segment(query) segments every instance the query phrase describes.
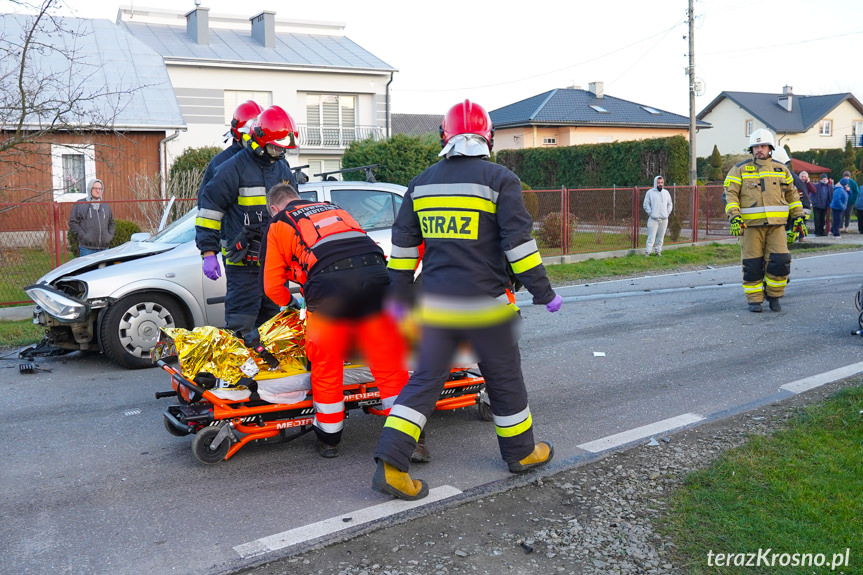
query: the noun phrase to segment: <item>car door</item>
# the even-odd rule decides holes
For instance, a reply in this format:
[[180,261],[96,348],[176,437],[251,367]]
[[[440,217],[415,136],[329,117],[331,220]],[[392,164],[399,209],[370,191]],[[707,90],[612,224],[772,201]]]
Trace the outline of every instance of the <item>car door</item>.
[[383,250],[387,257],[391,250],[391,229],[402,200],[401,196],[390,191],[370,188],[339,188],[330,190],[331,201],[347,211],[354,217],[363,229]]

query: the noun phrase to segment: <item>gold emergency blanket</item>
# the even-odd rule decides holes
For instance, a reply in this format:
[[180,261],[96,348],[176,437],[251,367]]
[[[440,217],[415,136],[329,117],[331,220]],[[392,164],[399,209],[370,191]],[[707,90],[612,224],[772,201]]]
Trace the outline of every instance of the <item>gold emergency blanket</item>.
[[[227,331],[211,326],[204,326],[188,330],[180,328],[163,328],[164,332],[172,338],[183,374],[190,379],[200,372],[208,372],[229,385],[234,385],[249,372],[252,361],[257,369],[252,368],[252,377],[259,371],[263,373],[272,373],[267,363],[244,345],[243,341]],[[273,371],[295,373],[306,364],[304,338],[304,323],[296,310],[285,310],[261,325],[258,330],[262,345],[280,361],[280,367]]]

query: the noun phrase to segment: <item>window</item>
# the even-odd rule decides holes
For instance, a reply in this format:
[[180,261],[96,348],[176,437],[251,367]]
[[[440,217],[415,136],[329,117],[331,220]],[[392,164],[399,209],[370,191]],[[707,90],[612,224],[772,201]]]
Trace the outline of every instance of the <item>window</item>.
[[[334,203],[351,214],[365,231],[390,228],[394,223],[396,213],[401,204],[399,196],[386,191],[366,190],[352,190],[340,189],[331,191],[331,198]],[[395,202],[398,197],[399,203]]]
[[[66,145],[52,144],[51,149],[53,200],[74,201],[81,198],[86,192],[86,184],[88,179],[97,177],[95,168],[94,149],[92,145]],[[65,194],[76,194],[70,197]]]
[[325,94],[307,94],[306,99],[306,122],[308,126],[308,132],[307,145],[330,147],[345,147],[357,139],[356,130],[356,96]]
[[819,136],[832,136],[832,120],[821,120],[819,124]]
[[745,136],[747,137],[751,136],[751,135],[753,131],[753,120],[749,119],[748,118],[745,122]]
[[224,90],[224,103],[225,125],[230,125],[233,117],[233,113],[238,105],[247,100],[252,100],[259,104],[264,109],[272,105],[272,92],[266,91],[244,91]]
[[863,121],[855,121],[854,120],[852,129],[853,131],[853,135],[855,136],[859,136],[863,135]]
[[[341,161],[338,159],[309,159],[307,163],[309,167],[304,170],[309,177],[310,181],[320,181],[324,178],[315,177],[315,174],[330,172],[340,170],[341,168]],[[335,174],[331,177],[342,179],[340,174]]]
[[543,138],[543,145],[556,145],[557,142],[556,137],[545,137],[547,138]]
[[596,105],[590,105],[590,109],[591,108],[600,113],[610,113],[606,109],[600,106]]
[[653,115],[660,115],[661,113],[660,111],[656,109],[649,106],[642,106],[643,109],[649,113]]

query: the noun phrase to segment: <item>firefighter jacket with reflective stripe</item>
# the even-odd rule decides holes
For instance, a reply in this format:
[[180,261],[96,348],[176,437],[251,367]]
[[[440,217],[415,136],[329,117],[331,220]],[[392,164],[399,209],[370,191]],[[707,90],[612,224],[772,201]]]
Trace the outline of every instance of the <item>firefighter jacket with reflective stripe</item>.
[[218,252],[223,244],[219,241],[230,242],[236,238],[246,225],[266,224],[270,217],[266,203],[266,191],[276,184],[286,182],[297,188],[296,178],[286,160],[273,161],[257,156],[248,148],[240,151],[219,166],[199,197],[196,224],[196,244],[200,252],[211,251]]
[[534,303],[545,304],[554,298],[535,240],[531,237],[532,219],[524,206],[520,182],[514,173],[502,166],[478,157],[454,156],[439,161],[411,181],[393,228],[392,237],[393,246],[388,265],[392,283],[396,289],[412,283],[420,246],[424,243],[422,282],[424,296],[450,296],[456,298],[499,298],[510,285],[506,267],[509,262],[516,276],[532,294]]
[[207,184],[212,178],[217,168],[223,163],[232,157],[237,153],[243,149],[242,143],[233,139],[233,143],[213,157],[206,167],[198,193],[198,197],[199,199]]
[[802,203],[793,182],[793,177],[785,165],[770,158],[763,160],[750,158],[732,167],[724,181],[726,205],[725,212],[729,219],[739,215],[747,227],[770,225],[785,225],[789,217],[803,216]]
[[266,241],[266,253],[264,275],[264,285],[266,294],[279,305],[285,305],[291,301],[291,293],[285,285],[289,280],[303,286],[309,277],[337,261],[354,256],[366,254],[383,254],[381,248],[367,236],[355,219],[346,211],[334,204],[296,200],[291,202],[271,221]]

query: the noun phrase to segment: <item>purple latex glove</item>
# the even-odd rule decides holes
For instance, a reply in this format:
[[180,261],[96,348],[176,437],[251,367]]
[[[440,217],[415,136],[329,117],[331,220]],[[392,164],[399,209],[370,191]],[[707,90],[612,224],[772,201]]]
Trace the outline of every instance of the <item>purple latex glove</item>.
[[221,271],[217,256],[212,254],[210,255],[204,256],[202,266],[204,275],[211,280],[216,280],[221,277]]
[[384,304],[384,311],[397,323],[402,321],[407,314],[408,308],[406,304],[400,301],[394,300],[387,300]]
[[548,312],[553,313],[559,311],[561,307],[563,302],[562,298],[559,294],[555,294],[555,297],[550,302],[546,304],[546,308]]

